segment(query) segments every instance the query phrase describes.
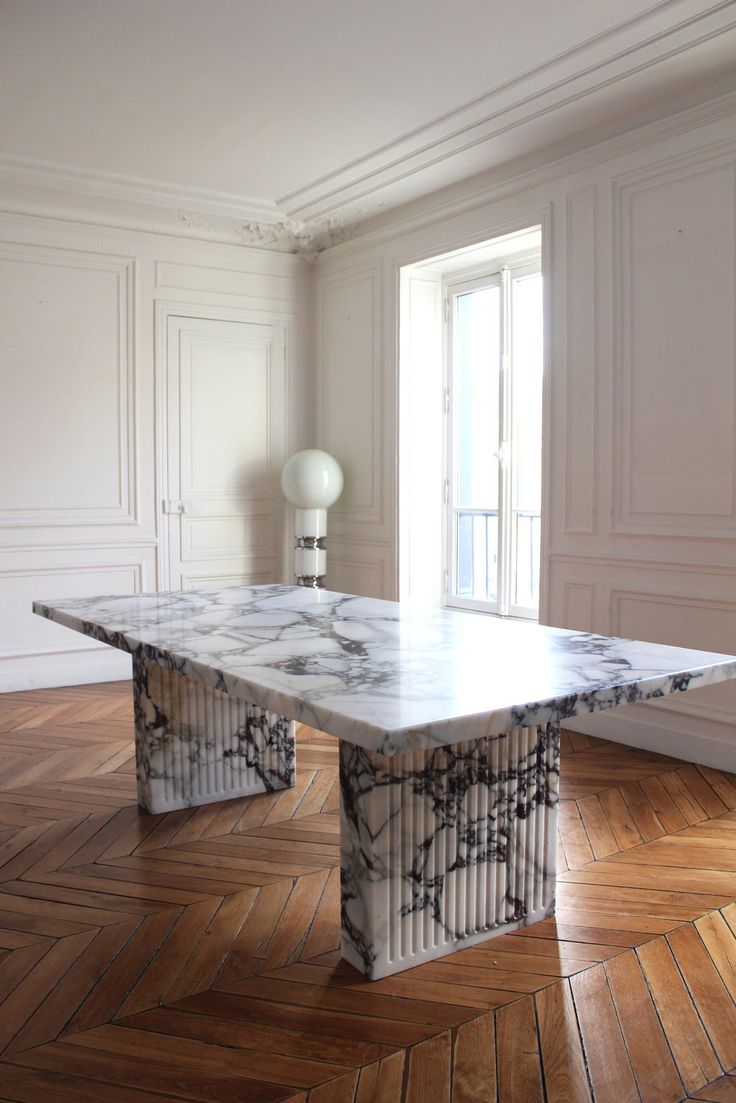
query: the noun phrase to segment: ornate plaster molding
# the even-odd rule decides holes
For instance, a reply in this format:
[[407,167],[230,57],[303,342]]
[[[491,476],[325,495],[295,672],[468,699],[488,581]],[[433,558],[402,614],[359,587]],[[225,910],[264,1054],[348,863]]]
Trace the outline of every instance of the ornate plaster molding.
[[240,239],[243,244],[256,247],[296,253],[308,262],[313,261],[324,250],[355,237],[359,231],[359,222],[343,222],[334,218],[310,222],[288,219],[275,223],[266,223],[252,220],[242,224],[240,231]]

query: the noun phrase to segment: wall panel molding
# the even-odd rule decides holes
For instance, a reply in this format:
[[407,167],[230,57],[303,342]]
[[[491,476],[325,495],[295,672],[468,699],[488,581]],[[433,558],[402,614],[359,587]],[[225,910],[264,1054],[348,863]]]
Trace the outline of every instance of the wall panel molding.
[[[731,317],[736,286],[736,145],[722,142],[612,179],[615,294],[614,299],[614,463],[612,532],[620,534],[731,540],[736,534],[736,391],[732,368],[736,345]],[[732,461],[728,470],[715,460],[726,440]]]
[[[113,575],[117,576],[116,591],[121,576],[130,579],[129,594],[142,593],[145,588],[145,560],[141,558],[101,563],[82,563],[28,567],[0,567],[0,593],[6,585],[17,591],[18,585],[22,580],[35,580],[32,588],[33,594],[30,600],[54,600],[54,595],[50,582],[44,583],[44,579],[70,580],[76,577],[87,579]],[[38,646],[0,646],[0,661],[75,654],[81,652],[108,650],[107,646],[84,638],[76,639],[71,632],[66,632],[70,640],[66,646],[53,646],[45,644]],[[45,629],[44,622],[38,618],[30,623],[36,628]],[[99,588],[90,590],[90,594],[104,592],[105,584],[101,580]]]
[[[279,553],[275,537],[276,520],[272,512],[249,512],[246,516],[249,529],[248,540],[243,551],[243,539],[233,538],[233,530],[239,530],[243,524],[243,514],[238,512],[224,513],[218,516],[210,513],[205,519],[187,515],[183,527],[183,562],[192,563],[202,560],[210,561],[231,558],[235,555],[244,554],[249,559],[261,557],[276,557]],[[203,537],[212,537],[219,532],[220,538],[213,551],[211,544],[203,543]]]
[[374,264],[350,269],[320,282],[318,286],[317,384],[319,395],[319,434],[322,447],[336,457],[344,468],[345,489],[341,498],[330,512],[330,531],[345,535],[355,526],[384,526],[386,518],[383,490],[384,424],[384,394],[381,353],[382,315],[382,282],[380,265]]
[[181,290],[209,295],[215,293],[226,301],[232,298],[253,298],[276,303],[293,304],[296,296],[296,280],[294,276],[260,272],[254,265],[254,270],[230,268],[212,264],[208,265],[169,260],[157,260],[155,264],[155,281],[157,289],[170,290]]
[[[611,634],[632,638],[650,639],[656,642],[727,654],[734,651],[732,642],[736,637],[736,598],[730,591],[705,595],[682,588],[663,590],[613,586],[608,589],[608,599]],[[695,698],[669,699],[665,702],[654,702],[657,709],[733,725],[736,714],[736,694],[734,685],[709,687],[705,701]],[[641,631],[636,617],[631,628],[626,626],[627,602],[631,610],[637,606],[645,606],[648,628]],[[687,629],[683,631],[677,622],[687,622]]]
[[[116,424],[117,441],[116,472],[117,500],[101,505],[49,505],[21,509],[0,507],[0,529],[58,528],[68,526],[141,526],[136,444],[138,432],[136,390],[136,334],[135,315],[136,293],[136,258],[119,256],[98,252],[25,244],[2,242],[0,246],[0,261],[65,270],[79,270],[113,276],[116,314],[116,387],[118,406]],[[73,432],[73,426],[63,426],[66,431]]]
[[598,257],[597,240],[597,187],[590,185],[569,194],[566,199],[567,297],[566,326],[567,360],[565,378],[565,442],[564,529],[568,534],[594,534],[596,529],[597,456],[595,447],[597,422],[597,343],[598,339],[597,274]]
[[327,586],[338,591],[372,597],[383,597],[385,592],[386,565],[383,558],[370,558],[336,552],[328,546],[327,573]]
[[584,632],[593,632],[593,616],[595,596],[595,586],[591,583],[564,581],[562,587],[562,600],[563,626],[568,629]]
[[736,564],[707,563],[669,559],[662,559],[651,556],[644,558],[623,555],[619,556],[591,553],[555,552],[550,555],[550,561],[596,567],[630,569],[648,571],[663,571],[688,572],[692,574],[736,576]]

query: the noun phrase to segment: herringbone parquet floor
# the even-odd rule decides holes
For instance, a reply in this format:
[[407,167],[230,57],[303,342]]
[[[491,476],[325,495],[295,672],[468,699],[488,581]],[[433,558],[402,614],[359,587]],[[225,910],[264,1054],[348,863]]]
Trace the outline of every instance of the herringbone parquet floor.
[[0,705],[0,1100],[38,1103],[516,1103],[668,1103],[736,1100],[736,947],[736,777],[571,733],[564,737],[558,915],[549,921],[370,985],[339,959],[339,861],[335,740],[306,728],[300,731],[296,789],[154,817],[139,811],[135,802],[130,686],[116,684],[5,695]]

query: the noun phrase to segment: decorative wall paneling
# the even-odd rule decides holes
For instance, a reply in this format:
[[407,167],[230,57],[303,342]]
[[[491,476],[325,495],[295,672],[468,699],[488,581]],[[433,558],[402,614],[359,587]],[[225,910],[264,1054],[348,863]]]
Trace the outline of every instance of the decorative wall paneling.
[[443,526],[441,489],[444,472],[443,462],[445,422],[441,393],[444,386],[442,271],[405,267],[400,274],[400,301],[402,305],[399,338],[400,355],[399,404],[402,426],[398,434],[399,492],[398,515],[399,527],[398,536],[400,572],[398,595],[400,599],[438,604],[442,601],[442,538]]
[[[311,390],[307,335],[307,301],[304,265],[297,258],[245,248],[21,215],[0,215],[0,277],[3,281],[1,343],[5,424],[0,443],[4,476],[0,490],[0,588],[8,614],[0,626],[0,690],[129,676],[128,660],[105,649],[74,646],[31,617],[30,598],[101,592],[132,592],[166,586],[168,564],[160,541],[163,498],[158,454],[164,412],[156,383],[164,350],[158,329],[166,312],[221,320],[236,318],[278,328],[285,338],[285,388],[274,398],[282,424],[280,449],[307,446],[308,408],[303,399]],[[267,518],[256,522],[252,536],[253,558],[223,560],[223,576],[232,581],[266,581],[283,575],[287,536]],[[218,571],[202,558],[191,579],[213,586]],[[192,534],[192,556],[205,555]]]
[[[138,428],[135,395],[134,315],[136,294],[134,259],[81,250],[0,243],[0,275],[3,306],[2,353],[7,375],[2,389],[7,426],[0,440],[0,463],[4,472],[13,472],[13,479],[5,480],[0,522],[5,542],[16,543],[14,530],[92,525],[139,525],[135,441]],[[84,418],[84,409],[94,394],[96,418]],[[76,337],[83,328],[85,337],[83,344]]]
[[660,534],[667,537],[732,538],[736,531],[736,339],[732,310],[736,297],[736,144],[714,156],[709,149],[698,159],[690,153],[613,179],[616,371],[613,376],[615,417],[614,494],[613,533]]
[[565,451],[563,524],[566,533],[594,535],[596,528],[597,501],[596,496],[596,428],[598,416],[597,401],[597,313],[596,188],[591,185],[567,195],[565,209],[567,248],[566,298],[566,370],[564,374],[566,447]]
[[382,265],[357,265],[336,278],[318,282],[316,309],[316,349],[317,435],[320,446],[335,456],[342,467],[346,483],[340,499],[328,514],[328,587],[373,596],[386,596],[386,586],[392,591],[396,551],[393,543],[395,531],[389,469],[396,466],[394,447],[392,412],[394,403],[387,398],[384,374],[383,288]]
[[136,807],[130,686],[111,685],[21,693],[0,698],[0,1099],[25,1103],[203,1103],[512,1103],[520,1099],[551,1103],[675,1103],[732,1100],[736,1091],[736,904],[736,776],[563,732],[557,917],[372,984],[340,960],[337,741],[305,727],[298,732],[296,788],[152,817]]
[[[486,193],[478,181],[406,208],[392,230],[387,223],[360,240],[340,245],[317,260],[319,287],[349,285],[370,267],[385,273],[382,301],[384,417],[393,426],[398,408],[398,272],[401,267],[489,238],[507,229],[539,222],[541,212],[549,211],[546,240],[548,392],[545,413],[547,493],[544,526],[548,578],[543,579],[542,619],[561,626],[641,635],[656,640],[734,652],[731,611],[736,553],[736,367],[736,331],[732,322],[736,297],[736,149],[733,104],[726,113],[687,114],[663,129],[647,128],[567,160],[537,176],[489,183]],[[723,764],[736,753],[736,698],[705,694],[688,702],[640,707],[637,712],[585,721],[590,731]],[[398,481],[393,455],[384,461],[385,515],[392,518],[397,508]],[[636,593],[636,598],[612,600],[613,590]],[[354,526],[349,535],[357,552],[360,537]],[[398,591],[386,575],[387,597]],[[317,349],[322,372],[327,350]]]
[[[384,521],[381,462],[382,458],[384,394],[381,367],[381,286],[379,268],[353,270],[348,277],[321,284],[319,298],[318,388],[320,403],[320,436],[325,449],[344,459],[345,486],[339,501],[330,510],[330,528],[339,534],[349,525],[381,525]],[[360,456],[362,462],[354,462],[354,457]]]
[[[694,646],[732,653],[736,636],[736,569],[652,561],[646,562],[600,557],[553,556],[551,564],[552,593],[556,595],[552,610],[553,620],[581,630],[605,631],[628,638],[639,638],[678,645],[686,637]],[[684,698],[626,707],[619,716],[605,714],[570,723],[570,727],[619,741],[635,740],[636,745],[727,768],[734,765],[733,717],[736,712],[736,696],[731,686],[693,692]]]
[[330,535],[328,526],[328,572],[326,584],[328,588],[347,593],[356,593],[370,597],[385,597],[387,590],[386,579],[391,576],[393,568],[391,549],[385,541],[369,541],[362,540],[358,543],[339,536]]

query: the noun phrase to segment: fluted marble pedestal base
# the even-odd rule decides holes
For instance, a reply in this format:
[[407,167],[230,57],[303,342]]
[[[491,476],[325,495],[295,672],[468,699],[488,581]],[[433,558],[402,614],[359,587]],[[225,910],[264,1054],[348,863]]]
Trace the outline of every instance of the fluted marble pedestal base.
[[156,813],[294,786],[295,780],[295,723],[157,664],[134,655],[133,663],[138,801],[149,812]]
[[557,810],[559,783],[559,724],[517,728],[504,735],[388,758],[340,741],[342,933],[342,956],[371,979],[378,979],[547,917],[554,911]]

